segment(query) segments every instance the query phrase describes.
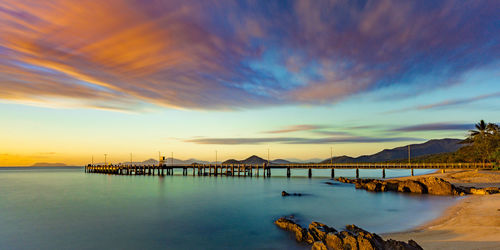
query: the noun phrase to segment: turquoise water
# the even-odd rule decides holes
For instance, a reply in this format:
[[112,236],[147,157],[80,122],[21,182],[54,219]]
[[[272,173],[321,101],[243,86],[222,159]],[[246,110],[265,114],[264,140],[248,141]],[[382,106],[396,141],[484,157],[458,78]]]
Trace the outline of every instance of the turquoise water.
[[[353,185],[340,183],[333,185],[324,184],[329,180],[329,171],[313,170],[313,179],[305,178],[306,171],[292,171],[292,178],[284,178],[285,172],[273,170],[273,178],[225,177],[203,177],[181,176],[181,172],[174,176],[119,176],[99,174],[85,174],[82,168],[0,168],[0,249],[154,249],[158,248],[179,249],[254,249],[258,248],[277,249],[303,249],[308,247],[295,243],[292,235],[277,228],[272,222],[281,216],[294,214],[304,226],[314,220],[322,222],[339,229],[348,224],[354,224],[378,233],[407,230],[436,217],[458,198],[423,195],[412,195],[396,193],[373,193],[355,189]],[[381,170],[360,170],[360,177],[381,177]],[[410,170],[387,170],[387,177],[408,175]],[[304,193],[302,197],[281,197],[281,190]],[[354,170],[336,170],[336,176],[354,176]],[[416,173],[429,172],[416,169]]]

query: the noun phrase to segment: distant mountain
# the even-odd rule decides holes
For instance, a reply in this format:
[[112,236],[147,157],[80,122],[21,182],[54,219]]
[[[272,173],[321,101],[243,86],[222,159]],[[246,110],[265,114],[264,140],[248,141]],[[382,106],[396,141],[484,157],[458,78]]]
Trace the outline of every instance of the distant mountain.
[[[182,160],[174,158],[173,159],[173,164],[178,165],[189,165],[195,163],[204,164],[208,164],[211,162],[199,160],[193,158],[186,160]],[[158,165],[158,160],[152,158],[147,160],[139,162],[132,162],[133,165]],[[166,158],[164,162],[168,165],[172,163],[172,158]],[[119,164],[127,165],[131,163],[129,162],[123,162]]]
[[[252,155],[246,159],[239,161],[234,159],[230,159],[223,162],[222,164],[261,164],[266,163],[269,161],[255,155]],[[271,163],[274,164],[288,164],[293,162],[290,162],[290,161],[282,159],[274,159],[276,160],[271,160]]]
[[323,159],[319,158],[304,159],[290,158],[288,158],[284,159],[292,163],[317,163],[323,161]]
[[241,162],[237,160],[233,159],[230,159],[225,161],[221,164],[241,164]]
[[239,161],[234,159],[230,159],[223,162],[223,164],[260,164],[267,163],[268,161],[262,158],[255,155],[252,155],[246,159]]
[[274,164],[288,164],[293,163],[289,161],[284,159],[274,159],[276,160],[272,160],[271,163]]
[[[448,138],[444,139],[438,139],[430,140],[424,143],[418,144],[411,144],[410,149],[411,157],[418,157],[428,155],[443,153],[454,152],[461,148],[461,147],[465,145],[459,143],[463,140],[457,139],[451,139]],[[391,149],[386,149],[372,155],[365,155],[355,158],[347,156],[333,157],[333,163],[345,163],[368,162],[383,162],[404,159],[408,159],[408,145],[405,146],[399,147]],[[330,157],[320,163],[330,163]]]
[[56,167],[67,166],[66,164],[62,163],[54,163],[38,162],[40,163],[36,163],[31,166],[36,167]]

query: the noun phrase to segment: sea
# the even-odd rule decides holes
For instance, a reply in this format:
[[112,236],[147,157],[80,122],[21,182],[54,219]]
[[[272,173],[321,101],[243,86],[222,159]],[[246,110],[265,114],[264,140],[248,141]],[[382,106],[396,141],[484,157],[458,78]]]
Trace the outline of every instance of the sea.
[[[182,176],[182,169],[171,176],[126,176],[86,173],[82,167],[2,167],[0,171],[0,249],[311,249],[308,245],[296,242],[292,234],[277,227],[273,222],[283,216],[294,216],[302,226],[306,226],[313,221],[319,221],[340,230],[348,224],[354,224],[374,233],[385,233],[409,230],[438,217],[448,207],[461,198],[445,196],[417,195],[391,192],[375,193],[355,189],[352,184],[340,183],[330,180],[330,170],[313,170],[313,177],[308,179],[306,170],[292,170],[292,177],[287,179],[285,170],[273,170],[271,178],[256,177],[196,176]],[[360,178],[381,178],[381,170],[360,170]],[[386,177],[408,176],[411,170],[386,170]],[[336,177],[355,177],[355,170],[337,170]],[[281,191],[303,194],[299,196],[281,197]],[[415,174],[425,174],[434,170],[415,170]]]

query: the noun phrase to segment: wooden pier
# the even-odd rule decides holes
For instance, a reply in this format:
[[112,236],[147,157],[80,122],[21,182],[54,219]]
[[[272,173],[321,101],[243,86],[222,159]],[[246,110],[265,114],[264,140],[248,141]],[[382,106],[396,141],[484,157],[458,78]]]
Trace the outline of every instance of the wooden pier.
[[490,169],[494,167],[494,163],[344,163],[322,164],[265,164],[200,164],[180,165],[176,164],[144,165],[92,165],[90,164],[85,167],[85,173],[97,173],[121,175],[157,175],[162,176],[174,174],[174,169],[182,169],[182,175],[186,176],[190,175],[195,176],[227,176],[250,177],[271,177],[272,169],[286,169],[286,173],[287,177],[291,177],[291,173],[293,169],[308,169],[308,178],[312,178],[312,169],[331,169],[331,178],[335,178],[335,169],[356,169],[356,178],[359,178],[359,173],[360,169],[382,169],[382,178],[385,178],[385,169],[410,169],[413,176],[413,169],[441,169],[443,172],[448,169]]

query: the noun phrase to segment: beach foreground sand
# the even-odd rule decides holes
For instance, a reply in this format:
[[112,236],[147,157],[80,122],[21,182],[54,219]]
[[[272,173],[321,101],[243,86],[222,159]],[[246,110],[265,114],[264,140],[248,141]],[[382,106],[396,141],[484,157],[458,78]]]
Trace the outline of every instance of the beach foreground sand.
[[[456,204],[448,209],[441,217],[422,226],[412,231],[407,232],[388,234],[382,236],[386,239],[391,238],[397,240],[404,240],[413,239],[425,249],[500,249],[500,194],[493,195],[470,195],[463,198]],[[452,171],[445,173],[437,173],[428,175],[442,178],[458,186],[466,186],[485,187],[489,186],[496,187],[500,186],[500,172],[496,171],[487,171],[461,170],[459,171]],[[404,179],[421,178],[422,176],[401,178]]]

